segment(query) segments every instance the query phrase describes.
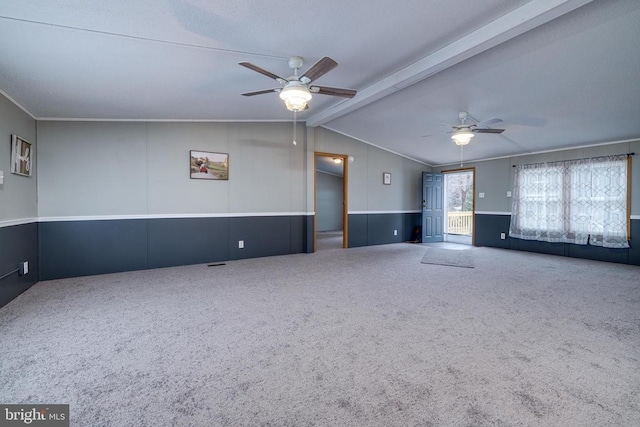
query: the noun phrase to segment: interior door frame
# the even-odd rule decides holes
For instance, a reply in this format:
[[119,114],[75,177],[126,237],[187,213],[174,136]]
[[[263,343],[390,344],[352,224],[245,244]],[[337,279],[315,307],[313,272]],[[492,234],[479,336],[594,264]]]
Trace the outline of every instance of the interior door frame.
[[343,239],[342,248],[348,248],[348,155],[323,152],[314,152],[314,212],[313,235],[313,251],[316,252],[317,216],[317,161],[318,157],[338,158],[342,159],[343,171],[343,199],[342,203]]
[[[462,167],[460,168],[443,170],[439,173],[450,174],[462,172],[466,172],[471,171],[472,173],[473,193],[472,191],[472,216],[471,220],[472,224],[472,232],[471,241],[472,246],[476,246],[475,243],[475,236],[476,232],[475,223],[475,216],[476,194],[476,167]],[[445,190],[443,193],[443,197],[446,197],[447,193],[446,177],[445,178]],[[443,207],[445,202],[443,201]],[[447,230],[448,232],[448,225]]]

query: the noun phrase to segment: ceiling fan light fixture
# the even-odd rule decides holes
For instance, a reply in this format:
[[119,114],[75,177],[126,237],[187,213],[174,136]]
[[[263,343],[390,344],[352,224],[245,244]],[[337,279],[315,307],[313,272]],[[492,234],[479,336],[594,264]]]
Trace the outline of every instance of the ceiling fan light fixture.
[[472,131],[467,128],[457,130],[452,134],[451,138],[455,143],[456,145],[461,146],[469,144],[469,143],[474,135]]
[[307,103],[311,100],[312,96],[307,87],[299,81],[290,81],[280,92],[279,96],[285,103],[286,108],[290,111],[297,112],[303,111],[307,107]]

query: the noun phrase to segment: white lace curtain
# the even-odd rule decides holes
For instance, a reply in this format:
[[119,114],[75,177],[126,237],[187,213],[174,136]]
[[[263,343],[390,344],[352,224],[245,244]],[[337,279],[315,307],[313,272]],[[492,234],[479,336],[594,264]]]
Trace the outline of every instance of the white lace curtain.
[[628,219],[627,202],[627,155],[619,155],[585,159],[516,166],[512,214],[509,235],[516,238],[554,242],[561,242],[617,248],[628,248],[627,223]]

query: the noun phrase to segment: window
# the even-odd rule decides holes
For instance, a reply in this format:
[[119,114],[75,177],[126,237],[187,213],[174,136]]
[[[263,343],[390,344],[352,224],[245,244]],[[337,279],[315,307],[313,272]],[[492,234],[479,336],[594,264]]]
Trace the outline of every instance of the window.
[[521,239],[593,245],[616,248],[628,248],[627,171],[627,155],[619,155],[577,160],[517,166],[516,171],[512,214],[509,235]]

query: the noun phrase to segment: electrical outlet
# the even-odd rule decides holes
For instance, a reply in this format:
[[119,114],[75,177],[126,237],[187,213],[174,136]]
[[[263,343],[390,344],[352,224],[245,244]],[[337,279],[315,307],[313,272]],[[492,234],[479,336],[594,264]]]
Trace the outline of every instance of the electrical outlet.
[[397,230],[394,230],[394,236],[397,236]]
[[485,193],[484,192],[480,192],[478,195],[479,198],[483,198],[485,197]]
[[506,238],[506,233],[501,233],[500,236],[501,240],[505,240]]
[[28,261],[23,262],[19,263],[19,274],[20,276],[28,274],[29,270]]
[[239,240],[238,244],[238,248],[243,249],[244,247],[244,240]]

